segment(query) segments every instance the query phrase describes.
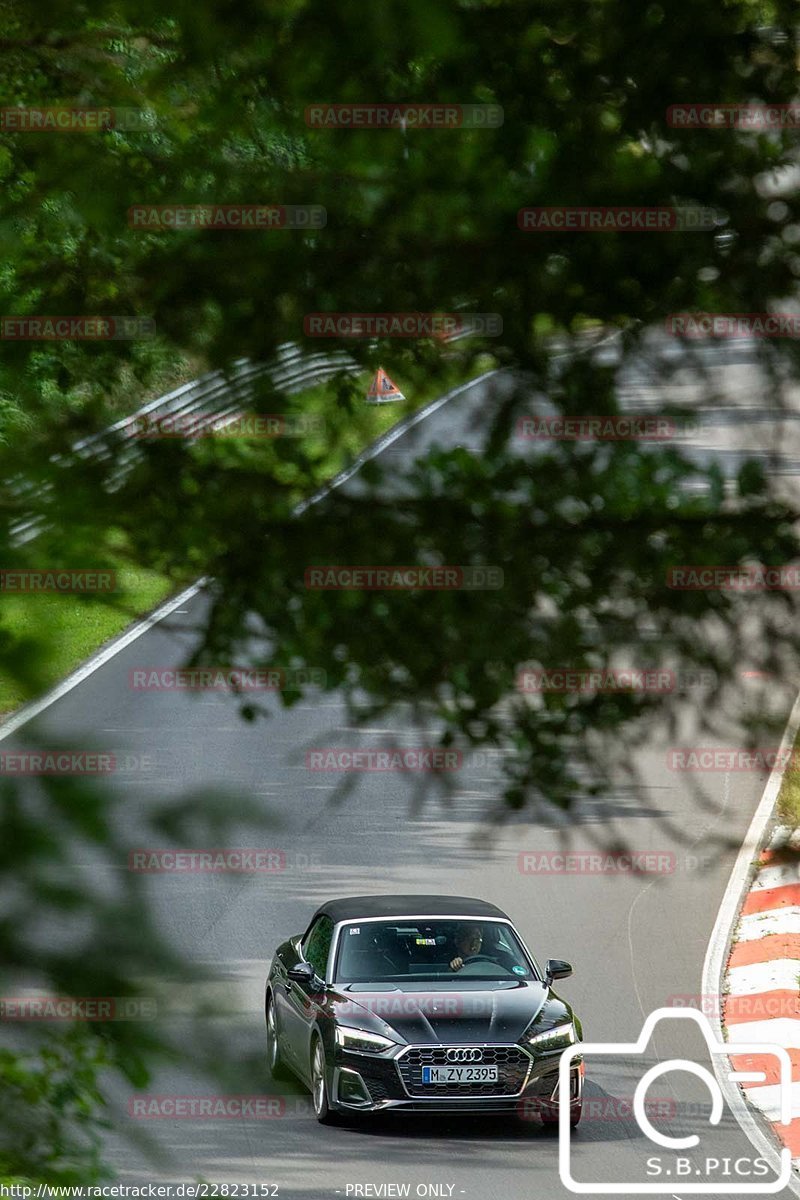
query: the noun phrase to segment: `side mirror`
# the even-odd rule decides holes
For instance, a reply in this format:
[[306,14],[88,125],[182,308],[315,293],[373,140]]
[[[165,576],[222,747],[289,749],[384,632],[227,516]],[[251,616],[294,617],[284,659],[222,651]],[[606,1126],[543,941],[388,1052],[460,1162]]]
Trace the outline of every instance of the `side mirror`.
[[553,959],[547,960],[545,969],[546,979],[548,983],[558,979],[567,978],[573,974],[573,969],[571,964],[563,960]]
[[288,979],[304,986],[309,987],[317,978],[315,970],[311,963],[307,962],[301,962],[290,968],[287,973]]

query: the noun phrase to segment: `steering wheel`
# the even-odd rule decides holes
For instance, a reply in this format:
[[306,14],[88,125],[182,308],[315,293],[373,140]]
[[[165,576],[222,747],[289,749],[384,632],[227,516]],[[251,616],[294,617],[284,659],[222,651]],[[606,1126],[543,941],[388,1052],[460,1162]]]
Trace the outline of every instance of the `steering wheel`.
[[491,956],[483,954],[476,954],[463,959],[463,966],[473,963],[482,961],[494,963],[494,965],[498,965],[494,959]]

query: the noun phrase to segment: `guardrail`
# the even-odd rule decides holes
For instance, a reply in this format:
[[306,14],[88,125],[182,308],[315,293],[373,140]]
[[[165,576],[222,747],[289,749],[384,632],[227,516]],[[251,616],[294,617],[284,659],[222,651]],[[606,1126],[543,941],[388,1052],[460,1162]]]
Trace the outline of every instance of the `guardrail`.
[[[116,422],[105,430],[80,440],[71,447],[73,455],[103,461],[113,460],[114,468],[109,480],[109,487],[119,486],[136,459],[140,444],[139,432],[145,419],[154,424],[166,418],[211,420],[222,423],[235,420],[254,398],[256,382],[268,379],[271,384],[288,395],[323,382],[340,373],[355,373],[363,369],[344,351],[309,353],[296,344],[289,342],[279,346],[271,363],[255,364],[244,358],[235,361],[229,369],[210,372],[148,403],[131,415]],[[44,527],[43,517],[28,516],[11,523],[11,541],[19,545],[34,539]],[[18,478],[7,485],[22,501],[26,494],[42,496],[43,489]],[[469,336],[469,331],[462,331],[444,338],[449,344]],[[51,461],[55,467],[63,456],[54,456]]]
[[[279,346],[274,359],[270,363],[254,364],[246,359],[236,360],[230,369],[211,372],[145,405],[133,414],[118,421],[103,431],[80,440],[73,445],[72,454],[101,461],[113,461],[115,467],[108,486],[119,486],[140,452],[140,431],[145,420],[153,423],[165,418],[214,420],[222,423],[236,419],[253,399],[257,383],[266,380],[288,395],[326,381],[337,374],[358,372],[361,368],[344,352],[309,354],[291,342]],[[23,544],[35,538],[44,526],[41,516],[28,516],[11,523],[11,534],[14,544]],[[11,482],[10,488],[23,501],[26,494],[42,496],[42,490],[21,479]],[[54,456],[52,462],[56,466],[62,456]]]

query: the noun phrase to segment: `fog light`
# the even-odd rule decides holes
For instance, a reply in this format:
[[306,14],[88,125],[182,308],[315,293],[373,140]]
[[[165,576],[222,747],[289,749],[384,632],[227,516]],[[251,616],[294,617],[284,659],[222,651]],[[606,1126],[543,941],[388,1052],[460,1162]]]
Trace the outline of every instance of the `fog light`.
[[[570,1103],[578,1101],[581,1096],[581,1081],[583,1064],[581,1063],[580,1067],[573,1067],[570,1071],[569,1079],[570,1085]],[[559,1089],[557,1082],[550,1096],[551,1102],[558,1103]]]
[[340,1068],[338,1082],[338,1098],[342,1103],[357,1106],[363,1106],[372,1104],[372,1099],[364,1081],[358,1072],[347,1068]]

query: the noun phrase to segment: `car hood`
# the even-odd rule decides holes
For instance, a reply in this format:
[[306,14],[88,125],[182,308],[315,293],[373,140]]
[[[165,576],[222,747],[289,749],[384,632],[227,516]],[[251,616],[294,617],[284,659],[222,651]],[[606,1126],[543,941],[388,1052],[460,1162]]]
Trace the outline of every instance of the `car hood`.
[[572,1019],[572,1010],[544,984],[536,981],[513,981],[508,984],[472,990],[408,988],[368,989],[361,985],[351,985],[328,995],[334,1015],[339,1023],[365,1029],[411,1043],[514,1042],[519,1041],[534,1021],[538,1030]]

